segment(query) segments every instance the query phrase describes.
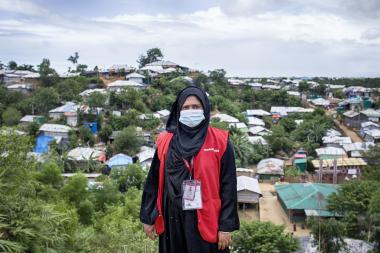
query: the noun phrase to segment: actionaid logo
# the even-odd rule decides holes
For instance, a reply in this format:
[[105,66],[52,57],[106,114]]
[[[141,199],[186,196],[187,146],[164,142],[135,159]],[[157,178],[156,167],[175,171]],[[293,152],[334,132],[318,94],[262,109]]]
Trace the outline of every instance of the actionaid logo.
[[209,148],[205,148],[204,151],[207,152],[211,152],[209,151],[215,152],[217,152],[215,153],[219,152],[219,149]]

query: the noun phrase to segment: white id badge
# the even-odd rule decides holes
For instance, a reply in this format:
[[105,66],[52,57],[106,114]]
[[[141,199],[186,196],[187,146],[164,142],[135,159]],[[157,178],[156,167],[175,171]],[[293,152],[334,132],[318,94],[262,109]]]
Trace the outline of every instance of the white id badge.
[[197,180],[185,180],[182,185],[183,189],[182,206],[183,210],[187,210],[202,209],[202,205],[201,186],[201,182]]

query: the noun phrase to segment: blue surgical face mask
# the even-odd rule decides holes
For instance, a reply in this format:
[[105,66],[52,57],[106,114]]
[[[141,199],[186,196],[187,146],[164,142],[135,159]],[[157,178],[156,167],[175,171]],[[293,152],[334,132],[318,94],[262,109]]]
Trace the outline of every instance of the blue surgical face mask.
[[189,110],[184,110],[180,111],[180,116],[179,121],[183,124],[189,127],[195,127],[197,126],[205,119],[204,112],[203,110],[195,109],[191,109]]

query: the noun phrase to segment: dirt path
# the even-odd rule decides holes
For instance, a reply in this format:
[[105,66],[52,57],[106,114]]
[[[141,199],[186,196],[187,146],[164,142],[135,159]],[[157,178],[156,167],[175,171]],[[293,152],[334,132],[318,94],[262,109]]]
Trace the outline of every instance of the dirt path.
[[[287,232],[293,232],[293,224],[291,224],[286,214],[280,204],[276,196],[273,195],[274,189],[273,185],[266,183],[261,183],[260,186],[263,196],[260,200],[260,212],[259,210],[260,221],[268,221],[274,224],[279,225],[284,225]],[[296,224],[296,230],[294,233],[295,236],[308,236],[311,232],[307,229],[302,229],[300,225]]]
[[351,138],[353,142],[363,142],[363,141],[358,134],[344,125],[339,122],[338,120],[334,120],[335,125],[341,130],[344,134],[345,135]]
[[[337,127],[343,132],[345,136],[350,137],[353,142],[363,142],[363,141],[359,135],[357,133],[346,126],[338,121],[339,120],[334,119],[334,122],[336,126]],[[325,113],[330,116],[332,116],[337,113],[336,112],[335,110],[325,110]]]

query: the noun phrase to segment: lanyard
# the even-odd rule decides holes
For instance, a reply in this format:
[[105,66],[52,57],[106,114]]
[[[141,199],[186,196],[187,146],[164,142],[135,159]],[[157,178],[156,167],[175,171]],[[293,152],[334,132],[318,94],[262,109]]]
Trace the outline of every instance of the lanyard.
[[192,179],[192,175],[194,170],[193,157],[192,157],[190,161],[190,163],[185,159],[183,157],[183,159],[185,166],[190,173],[190,180]]

